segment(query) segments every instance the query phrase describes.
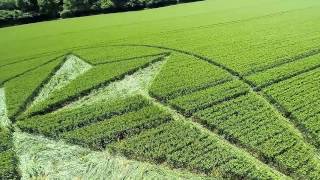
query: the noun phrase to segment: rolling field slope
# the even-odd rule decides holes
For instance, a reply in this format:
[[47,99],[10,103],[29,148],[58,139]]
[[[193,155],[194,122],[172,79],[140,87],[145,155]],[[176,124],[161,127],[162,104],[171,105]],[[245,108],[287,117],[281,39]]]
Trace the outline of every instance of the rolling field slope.
[[0,179],[28,179],[37,178],[60,179],[66,178],[101,179],[290,179],[320,179],[320,22],[320,2],[316,0],[207,0],[198,2],[155,9],[52,21],[0,29],[0,109]]

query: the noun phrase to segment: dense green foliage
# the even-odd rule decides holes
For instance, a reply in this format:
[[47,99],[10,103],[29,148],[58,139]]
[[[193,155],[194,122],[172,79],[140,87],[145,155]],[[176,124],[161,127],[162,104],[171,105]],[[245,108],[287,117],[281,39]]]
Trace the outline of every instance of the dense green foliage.
[[147,8],[157,7],[175,4],[185,2],[199,1],[197,0],[131,0],[0,0],[0,24],[21,23],[35,22],[40,21],[44,19],[49,19],[61,17],[63,18],[70,17],[101,13],[108,13],[120,11],[124,11],[137,10]]
[[16,0],[16,4],[17,8],[21,10],[22,11],[26,12],[30,11],[31,12],[35,12],[39,10],[38,3],[38,1],[36,0]]
[[38,0],[38,2],[39,10],[40,14],[44,14],[50,17],[58,17],[59,15],[59,13],[61,9],[61,5],[60,0]]
[[12,10],[16,9],[16,0],[1,0],[0,3],[0,10]]

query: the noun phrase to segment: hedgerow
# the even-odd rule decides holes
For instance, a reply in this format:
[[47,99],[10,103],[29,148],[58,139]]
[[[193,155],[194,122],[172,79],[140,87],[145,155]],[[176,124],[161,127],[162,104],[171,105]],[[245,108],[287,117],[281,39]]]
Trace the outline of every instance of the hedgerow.
[[184,3],[196,1],[200,0],[89,0],[91,1],[85,0],[0,0],[0,25],[6,25],[36,22],[39,21],[48,20],[61,17],[64,18],[82,16],[94,14],[105,13],[109,13],[127,11],[140,10],[146,8],[150,8],[166,6],[180,3]]

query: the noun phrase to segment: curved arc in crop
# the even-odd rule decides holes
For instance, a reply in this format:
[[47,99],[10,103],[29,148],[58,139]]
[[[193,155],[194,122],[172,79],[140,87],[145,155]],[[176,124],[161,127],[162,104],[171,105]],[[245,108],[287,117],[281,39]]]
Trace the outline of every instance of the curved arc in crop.
[[[134,46],[138,47],[155,48],[172,51],[172,52],[179,53],[194,57],[197,59],[205,61],[227,72],[235,78],[240,80],[244,83],[250,86],[252,90],[253,91],[264,99],[271,105],[285,118],[290,120],[295,128],[300,132],[302,132],[303,137],[309,141],[310,141],[305,134],[303,130],[303,128],[299,128],[299,125],[288,116],[288,112],[280,103],[276,102],[262,91],[261,90],[261,89],[252,82],[248,80],[238,72],[235,70],[230,68],[225,65],[218,62],[210,58],[189,51],[173,48],[158,45],[138,44],[110,44],[110,45],[103,43],[99,44],[97,44],[93,47],[94,46],[81,46],[68,49],[71,51],[94,48],[99,47],[117,47]],[[167,56],[169,54],[164,53],[164,56]],[[51,53],[55,53],[57,52],[53,52]],[[66,100],[69,101],[71,100]]]
[[155,48],[173,51],[174,52],[183,54],[188,55],[200,60],[205,61],[227,72],[231,75],[234,77],[232,78],[238,79],[249,86],[254,93],[261,97],[269,104],[283,117],[296,129],[300,136],[304,139],[306,144],[310,145],[312,148],[316,149],[314,146],[313,141],[309,138],[308,137],[303,128],[293,119],[292,119],[290,115],[291,113],[284,107],[278,102],[275,102],[275,100],[264,92],[252,82],[248,80],[238,72],[235,70],[230,68],[225,65],[218,62],[213,59],[209,58],[205,56],[194,53],[193,52],[179,49],[162,46],[157,45],[139,44],[119,44],[117,45],[110,45],[113,46],[117,46],[121,47],[130,46],[153,48]]
[[115,60],[104,62],[103,62],[92,64],[96,66],[97,65],[109,64],[117,62],[121,62],[130,61],[142,58],[154,57],[159,56],[166,56],[169,54],[166,52],[162,52],[164,53],[158,53],[146,55],[138,56],[130,58],[126,58],[117,60]]
[[234,139],[223,137],[224,133],[220,129],[216,129],[213,131],[200,123],[196,121],[191,117],[186,117],[183,113],[179,112],[176,108],[171,105],[165,104],[156,98],[149,95],[144,95],[144,97],[151,101],[154,104],[170,113],[174,120],[175,121],[181,121],[187,124],[192,125],[196,127],[207,134],[213,136],[218,136],[223,141],[238,150],[244,152],[250,156],[254,159],[260,162],[268,167],[285,176],[288,176],[280,170],[273,166],[272,166],[266,162],[263,158],[254,156],[252,155],[254,151],[238,141]]
[[[177,53],[179,53],[194,57],[197,59],[205,61],[227,72],[231,75],[233,76],[233,78],[241,80],[244,83],[250,86],[252,90],[253,91],[264,99],[271,105],[277,109],[279,113],[283,115],[285,118],[289,118],[286,116],[277,108],[276,103],[272,103],[272,101],[269,101],[268,98],[257,92],[256,93],[257,90],[255,86],[251,82],[247,80],[236,71],[230,68],[211,59],[207,57],[200,55],[196,54],[192,52],[182,50],[171,48],[159,46],[145,45],[112,45],[115,46],[139,46],[153,48],[157,48],[171,51]],[[235,143],[230,142],[233,144]],[[165,53],[164,56],[166,56]]]
[[[120,47],[127,46],[138,46],[150,48],[155,48],[167,50],[175,53],[179,53],[194,57],[195,58],[199,60],[205,61],[229,73],[233,78],[241,80],[244,83],[250,86],[252,91],[263,98],[265,100],[276,109],[281,115],[287,119],[289,119],[289,117],[284,114],[283,111],[279,110],[279,106],[278,103],[274,102],[266,96],[263,96],[264,92],[257,92],[260,91],[253,83],[245,79],[242,75],[233,69],[230,68],[207,57],[188,51],[172,48],[160,46],[153,45],[149,45],[129,44],[125,45],[127,44],[121,45],[107,45],[104,47],[111,46],[116,46]],[[296,129],[300,130],[300,132],[302,132],[299,126],[296,126],[296,124],[294,124]]]

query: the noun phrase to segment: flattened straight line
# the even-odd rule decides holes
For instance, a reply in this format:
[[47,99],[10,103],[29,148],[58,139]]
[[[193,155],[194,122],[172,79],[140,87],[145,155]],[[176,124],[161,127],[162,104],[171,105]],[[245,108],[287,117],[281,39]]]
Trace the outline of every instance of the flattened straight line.
[[[227,138],[223,135],[225,135],[224,130],[220,129],[213,129],[207,128],[206,123],[202,124],[197,121],[201,120],[196,117],[189,118],[184,115],[169,104],[166,104],[153,97],[149,95],[146,96],[143,97],[145,97],[156,105],[167,110],[172,116],[176,116],[173,118],[176,122],[178,120],[176,119],[186,120],[182,122],[195,126],[195,127],[199,128],[202,131],[210,135],[216,136],[227,143],[229,145],[248,154],[248,155],[252,157],[263,164],[276,171],[287,176],[287,175],[279,170],[275,167],[270,165],[266,160],[268,158],[264,158],[253,156],[253,155],[255,151],[247,146],[246,144],[242,144],[241,142],[236,139]],[[226,160],[227,163],[230,160]]]
[[256,74],[260,72],[261,72],[275,68],[279,67],[283,65],[288,64],[292,62],[295,62],[303,60],[309,57],[315,56],[319,54],[320,54],[320,48],[316,48],[318,49],[314,49],[307,51],[301,53],[293,56],[291,57],[283,58],[282,57],[283,61],[273,64],[262,67],[252,72],[246,73],[242,76],[248,76]]
[[238,79],[249,86],[253,92],[262,98],[269,104],[284,118],[289,120],[289,121],[292,125],[301,135],[304,139],[306,144],[307,144],[316,149],[313,142],[311,138],[309,138],[306,133],[305,128],[301,127],[301,125],[297,123],[297,121],[292,117],[290,112],[283,106],[272,97],[268,95],[264,92],[259,89],[255,84],[250,81],[246,79],[236,71],[214,60],[204,56],[196,54],[192,52],[178,49],[160,46],[154,45],[149,45],[129,44],[122,44],[113,46],[137,46],[153,48],[157,48],[161,49],[170,50],[174,52],[185,54],[207,62],[223,70],[224,70],[230,74],[236,79]]
[[108,61],[97,63],[93,63],[93,65],[111,64],[112,63],[121,62],[130,61],[142,58],[154,57],[159,56],[164,56],[168,55],[168,52],[162,52],[164,53],[159,53],[146,55],[140,56],[129,58],[122,59],[116,60]]
[[11,77],[1,82],[0,87],[6,83],[25,74],[31,72],[40,68],[50,63],[55,61],[64,56],[65,55],[61,55],[59,56],[58,56],[47,61],[46,62],[39,65],[33,68],[31,68],[21,73]]
[[245,95],[249,94],[249,91],[242,91],[244,92],[240,92],[233,95],[228,96],[221,100],[215,101],[202,105],[199,106],[199,107],[191,109],[190,112],[186,112],[185,109],[181,108],[180,107],[176,105],[172,105],[175,109],[184,115],[184,116],[189,117],[193,116],[196,112],[203,110],[204,110],[213,106],[219,105],[220,104],[224,104],[222,103],[227,102],[238,98]]
[[40,111],[34,112],[30,114],[30,116],[41,115],[46,114],[52,112],[69,104],[81,97],[85,96],[89,94],[94,90],[108,85],[113,82],[120,80],[122,80],[125,76],[133,74],[139,70],[147,67],[151,64],[161,61],[162,61],[172,53],[165,53],[164,55],[154,59],[148,63],[147,63],[132,70],[119,75],[119,76],[114,77],[109,80],[102,82],[93,87],[89,88],[78,93],[68,98],[51,105],[47,108]]
[[198,87],[195,88],[190,90],[191,91],[184,92],[176,91],[169,94],[167,98],[158,97],[157,95],[153,94],[151,95],[158,98],[156,99],[158,99],[164,102],[167,102],[178,97],[179,97],[178,93],[180,93],[180,96],[185,96],[193,93],[196,92],[208,89],[212,87],[216,86],[232,81],[232,79],[227,79],[223,80],[220,80],[212,83],[212,82],[204,86]]
[[[24,62],[31,61],[37,58],[44,57],[42,56],[47,56],[61,53],[63,51],[50,51],[52,52],[40,53],[34,55],[28,56],[26,59],[25,57],[23,58],[19,57],[21,58],[15,58],[17,59],[21,59],[19,60],[5,64],[0,65],[0,68],[8,66],[15,64],[18,64]],[[9,60],[11,59],[5,59],[7,60],[2,60],[4,61]],[[59,55],[62,56],[64,55]]]
[[[24,102],[19,108],[17,112],[13,115],[11,120],[14,122],[15,122],[17,117],[26,110],[31,103],[36,97],[39,93],[41,89],[44,85],[48,83],[52,76],[54,76],[55,72],[59,70],[64,63],[65,63],[67,59],[65,55],[64,58],[54,69],[53,67],[53,69],[50,73],[37,87],[32,93]],[[50,61],[52,62],[58,60],[59,56],[58,58]],[[61,56],[59,57],[64,57],[62,56]],[[48,64],[51,62],[47,63]],[[40,68],[39,66],[38,68]]]
[[258,89],[264,89],[269,87],[273,85],[290,79],[296,77],[310,72],[319,68],[320,68],[320,64],[316,65],[312,67],[308,68],[304,70],[302,70],[287,76],[285,76],[282,78],[276,79],[268,83],[258,86]]

